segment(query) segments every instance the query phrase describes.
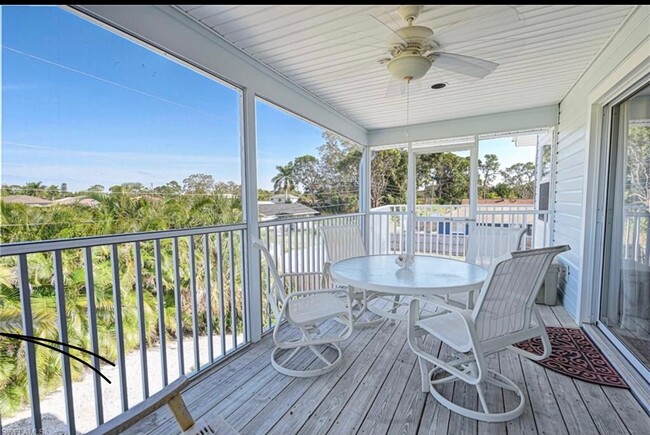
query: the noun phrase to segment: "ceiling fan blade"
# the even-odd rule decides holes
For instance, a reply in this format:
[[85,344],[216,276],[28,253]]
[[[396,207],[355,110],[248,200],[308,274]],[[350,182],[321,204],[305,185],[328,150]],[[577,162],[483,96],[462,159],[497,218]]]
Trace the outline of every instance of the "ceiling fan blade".
[[422,89],[422,80],[412,80],[410,83],[405,80],[401,80],[395,77],[391,77],[385,94],[385,98],[390,99],[406,96],[407,92],[407,88],[411,97],[415,95],[420,93]]
[[434,33],[432,39],[442,46],[447,47],[454,44],[479,41],[503,41],[521,46],[525,46],[526,42],[524,38],[513,34],[525,29],[526,23],[524,19],[514,6],[510,6],[503,5],[499,6],[485,6],[487,12],[479,17],[467,20],[461,20],[441,30]]
[[387,99],[392,99],[398,97],[404,93],[406,88],[406,81],[391,76],[391,78],[388,84],[384,97]]
[[435,53],[432,66],[442,69],[478,78],[483,78],[493,72],[498,67],[497,63],[474,57],[450,53]]
[[406,44],[407,42],[393,29],[378,18],[372,14],[368,14],[368,16],[375,20],[382,25],[391,32],[389,42],[396,43],[401,43]]

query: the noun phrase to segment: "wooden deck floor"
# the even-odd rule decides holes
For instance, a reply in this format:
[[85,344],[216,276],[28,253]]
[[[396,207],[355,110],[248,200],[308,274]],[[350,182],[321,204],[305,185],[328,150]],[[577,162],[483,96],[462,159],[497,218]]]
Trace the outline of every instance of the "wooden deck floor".
[[[419,392],[419,369],[414,355],[406,342],[406,322],[384,322],[378,326],[356,330],[343,344],[344,361],[342,366],[330,373],[316,378],[298,379],[279,374],[270,365],[269,358],[272,342],[269,336],[233,356],[206,373],[182,395],[193,416],[198,418],[213,408],[242,434],[314,434],[319,433],[342,434],[454,434],[647,434],[650,430],[650,418],[628,390],[594,385],[559,374],[508,351],[490,357],[490,365],[515,381],[527,394],[527,406],[522,417],[507,423],[481,423],[458,415],[437,404],[431,395]],[[168,409],[164,407],[135,425],[126,434],[170,434],[180,432]],[[539,306],[547,326],[575,326],[562,307]],[[446,385],[443,394],[477,404],[476,391],[459,382]],[[508,406],[514,397],[494,390],[487,400],[498,407]],[[431,342],[432,347],[442,353],[447,352],[446,346]],[[330,322],[321,328],[340,327]],[[306,356],[305,363],[314,362],[314,358]]]

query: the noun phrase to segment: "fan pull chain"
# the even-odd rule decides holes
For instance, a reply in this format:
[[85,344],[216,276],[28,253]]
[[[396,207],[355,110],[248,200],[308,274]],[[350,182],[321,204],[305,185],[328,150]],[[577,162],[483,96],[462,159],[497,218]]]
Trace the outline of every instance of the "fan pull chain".
[[410,137],[409,127],[409,123],[410,95],[410,83],[411,79],[407,79],[406,92],[406,133],[407,137]]

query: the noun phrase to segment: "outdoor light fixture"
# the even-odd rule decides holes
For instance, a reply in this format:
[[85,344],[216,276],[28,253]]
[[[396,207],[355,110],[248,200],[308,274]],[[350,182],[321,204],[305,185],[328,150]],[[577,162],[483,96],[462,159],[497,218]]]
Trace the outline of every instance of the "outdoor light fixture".
[[428,58],[418,54],[404,53],[390,61],[387,66],[389,72],[396,78],[400,80],[416,80],[423,77],[429,70],[433,62]]

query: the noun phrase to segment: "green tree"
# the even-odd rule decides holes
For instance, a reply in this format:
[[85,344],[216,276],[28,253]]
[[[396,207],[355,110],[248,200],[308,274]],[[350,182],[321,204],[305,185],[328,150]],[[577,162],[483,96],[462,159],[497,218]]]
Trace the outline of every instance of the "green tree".
[[426,154],[422,155],[419,159],[418,178],[420,186],[430,193],[433,202],[440,204],[460,204],[464,198],[468,198],[469,186],[469,179],[470,157],[461,157],[451,152],[440,152],[442,153]]
[[87,189],[87,192],[95,192],[99,193],[104,191],[104,186],[99,184],[94,184],[96,185],[93,185]]
[[500,172],[503,178],[503,182],[511,187],[517,198],[533,198],[535,190],[535,177],[536,171],[534,163],[530,162],[524,163],[517,163]]
[[388,203],[406,202],[407,164],[407,152],[396,149],[378,151],[373,153],[371,164],[371,207],[378,207]]
[[183,192],[193,194],[204,194],[211,193],[214,189],[214,180],[211,175],[201,174],[192,174],[183,180]]
[[316,196],[321,184],[321,178],[319,170],[319,162],[317,158],[311,155],[305,155],[298,157],[296,157],[292,163],[292,176],[297,188],[301,190],[310,205],[316,205]]
[[25,184],[21,194],[32,196],[44,197],[44,194],[45,186],[42,182],[38,181],[39,182],[29,182]]
[[294,171],[293,162],[289,162],[286,166],[276,166],[276,170],[279,172],[271,180],[274,184],[274,191],[277,193],[284,192],[285,196],[285,201],[288,201],[288,192],[295,189],[295,182],[294,178],[295,176]]
[[495,181],[496,177],[499,173],[500,164],[497,155],[493,154],[484,154],[484,160],[478,159],[479,181],[480,185],[479,194],[481,198],[486,198],[493,182]]
[[164,185],[155,187],[153,190],[154,193],[161,195],[164,197],[178,195],[182,193],[183,188],[178,182],[174,181],[170,181]]

